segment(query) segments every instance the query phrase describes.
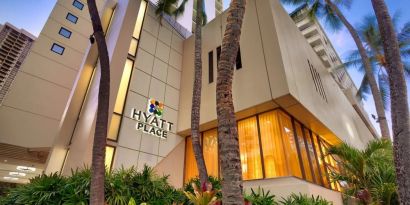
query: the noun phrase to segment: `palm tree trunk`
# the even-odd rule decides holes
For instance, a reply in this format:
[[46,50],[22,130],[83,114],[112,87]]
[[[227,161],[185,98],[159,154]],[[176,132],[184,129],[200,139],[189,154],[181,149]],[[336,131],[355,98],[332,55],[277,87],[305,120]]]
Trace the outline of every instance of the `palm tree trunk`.
[[191,126],[192,144],[198,169],[201,187],[207,187],[203,186],[208,182],[208,175],[204,159],[202,147],[200,141],[201,134],[199,130],[200,118],[201,93],[202,83],[202,34],[201,36],[202,28],[202,14],[203,4],[202,0],[198,0],[197,5],[195,35],[195,73],[194,80],[192,101],[191,122]]
[[390,87],[391,114],[392,118],[393,139],[394,149],[394,159],[396,170],[398,188],[401,204],[410,204],[410,132],[409,107],[407,93],[407,89],[402,61],[398,44],[398,40],[386,5],[383,0],[372,0],[372,3],[377,19],[383,44],[386,61]]
[[96,40],[98,49],[101,71],[101,75],[99,88],[98,103],[96,125],[93,143],[92,162],[92,172],[90,192],[90,204],[95,205],[103,205],[104,201],[105,161],[105,151],[107,132],[109,105],[110,76],[110,69],[108,52],[102,27],[95,0],[87,0],[89,11],[94,32],[94,36]]
[[329,0],[325,0],[332,10],[338,17],[346,27],[355,42],[357,46],[365,68],[365,74],[370,86],[375,105],[376,110],[380,127],[382,138],[390,139],[390,134],[384,109],[382,97],[378,88],[376,79],[373,74],[371,64],[364,47],[361,41],[357,32],[344,16],[337,6]]
[[225,205],[243,204],[243,197],[242,192],[243,188],[242,179],[242,174],[239,143],[238,133],[232,96],[232,91],[233,69],[238,50],[242,24],[245,11],[246,0],[232,0],[229,8],[225,33],[223,38],[222,47],[219,64],[217,67],[216,104],[217,108],[218,130],[218,147],[221,166],[222,182],[222,203]]

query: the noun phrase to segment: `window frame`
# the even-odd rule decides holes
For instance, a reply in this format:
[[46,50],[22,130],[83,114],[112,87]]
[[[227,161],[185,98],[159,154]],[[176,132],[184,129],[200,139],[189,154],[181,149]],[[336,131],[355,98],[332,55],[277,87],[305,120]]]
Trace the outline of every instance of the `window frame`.
[[[74,24],[77,24],[78,21],[78,17],[75,15],[69,12],[68,12],[66,16],[66,20],[67,20]],[[68,17],[74,17],[75,19],[76,20],[72,20],[71,18]]]
[[[59,44],[55,43],[53,43],[50,50],[55,53],[61,55],[63,55],[65,50],[65,47]],[[61,53],[55,50],[54,51],[55,46],[61,48],[62,48],[62,49]]]
[[[61,27],[59,31],[59,34],[64,37],[68,39],[70,39],[72,34],[72,32],[64,27]],[[67,32],[68,34],[68,36],[65,35],[61,32]]]
[[72,4],[74,7],[80,10],[83,10],[84,6],[84,3],[80,2],[82,1],[74,0]]

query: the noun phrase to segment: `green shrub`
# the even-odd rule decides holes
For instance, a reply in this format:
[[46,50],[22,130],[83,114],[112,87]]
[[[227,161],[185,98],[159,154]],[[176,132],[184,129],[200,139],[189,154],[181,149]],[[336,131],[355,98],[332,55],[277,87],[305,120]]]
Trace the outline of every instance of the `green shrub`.
[[275,201],[275,195],[270,194],[270,191],[264,192],[266,191],[262,188],[258,187],[257,191],[254,191],[251,187],[251,192],[248,196],[245,192],[245,197],[244,195],[245,200],[246,200],[252,203],[252,205],[275,205],[279,204]]
[[305,194],[303,194],[299,193],[299,195],[292,193],[289,197],[285,198],[282,197],[282,199],[280,202],[280,204],[285,205],[331,205],[332,203],[326,200],[319,196],[315,197],[313,195],[311,196],[310,197]]
[[0,204],[5,205],[19,204],[46,205],[58,205],[63,203],[63,194],[62,192],[66,183],[66,180],[67,179],[56,173],[48,175],[41,175],[31,179],[29,184],[25,185],[18,186],[15,188],[10,190],[6,197],[5,197],[0,200]]
[[[186,198],[182,191],[177,190],[168,183],[168,176],[161,177],[155,174],[152,168],[145,166],[141,172],[137,172],[133,167],[128,169],[123,168],[106,173],[105,182],[105,196],[107,204],[124,205],[135,202],[137,204],[145,203],[149,205],[171,205],[173,202],[180,203],[186,202]],[[58,205],[62,204],[66,205],[88,205],[90,197],[91,170],[87,168],[80,170],[72,171],[71,177],[63,177],[58,174],[42,175],[33,179],[27,184],[18,186],[10,190],[8,194],[4,197],[0,198],[0,205],[10,205],[15,204],[28,205]]]

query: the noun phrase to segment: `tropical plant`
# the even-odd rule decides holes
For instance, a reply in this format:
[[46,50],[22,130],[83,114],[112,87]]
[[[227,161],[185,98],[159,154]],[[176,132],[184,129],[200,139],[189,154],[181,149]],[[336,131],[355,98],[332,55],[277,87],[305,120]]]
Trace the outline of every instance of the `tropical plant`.
[[373,74],[371,63],[368,56],[366,51],[357,32],[340,10],[339,7],[349,8],[352,1],[330,0],[283,0],[281,1],[287,4],[293,4],[298,5],[307,3],[309,7],[308,15],[312,18],[324,18],[325,22],[333,29],[336,30],[340,29],[343,25],[346,27],[353,39],[359,51],[359,53],[365,69],[365,74],[370,86],[370,88],[375,104],[377,115],[377,119],[379,123],[382,137],[390,139],[390,134],[389,129],[385,115],[382,97],[379,91],[376,80]]
[[404,69],[403,63],[401,57],[399,43],[398,39],[395,33],[393,24],[384,0],[372,0],[372,5],[376,14],[384,50],[389,79],[390,89],[391,114],[393,135],[394,151],[394,161],[396,169],[399,197],[402,204],[410,204],[410,130],[409,107]]
[[100,78],[98,98],[98,104],[94,138],[93,143],[92,160],[91,171],[92,169],[90,192],[90,198],[91,204],[104,204],[104,188],[105,166],[105,155],[107,132],[108,126],[109,104],[110,80],[110,67],[108,51],[102,26],[95,0],[87,0],[88,8],[93,29],[93,36],[96,40],[100,65]]
[[395,196],[397,188],[395,181],[395,173],[393,164],[392,149],[390,141],[386,140],[372,140],[364,150],[360,150],[346,143],[330,147],[327,154],[331,155],[336,159],[342,171],[336,171],[330,168],[331,172],[330,177],[332,181],[337,181],[343,185],[343,190],[346,195],[355,197],[365,204],[375,203],[380,204],[391,204],[392,200]]
[[275,200],[275,195],[270,194],[270,191],[264,192],[266,191],[262,188],[258,187],[259,188],[255,191],[252,187],[251,189],[251,193],[249,195],[245,193],[244,199],[252,203],[254,205],[278,205],[278,204]]
[[[373,68],[373,73],[377,78],[380,92],[383,99],[384,107],[387,108],[389,104],[390,91],[387,72],[386,60],[384,54],[383,47],[379,30],[376,17],[372,15],[369,15],[364,17],[361,24],[355,27],[361,39],[364,44]],[[400,16],[397,12],[393,17],[393,21],[399,41],[399,45],[401,53],[403,59],[409,59],[410,55],[410,22],[407,22],[399,31],[397,23]],[[358,50],[352,50],[350,53],[344,65],[351,68],[356,68],[359,72],[364,72],[364,67]],[[370,88],[366,77],[364,76],[358,91],[358,95],[365,99],[366,95],[370,93]],[[410,62],[404,62],[405,74],[410,77]]]
[[63,200],[63,193],[64,187],[66,183],[66,179],[57,173],[52,173],[54,174],[46,175],[44,174],[36,177],[30,180],[29,186],[18,186],[10,191],[7,196],[0,200],[0,204],[5,205],[12,205],[17,204],[24,205],[28,204],[37,205],[46,205],[44,204],[57,205],[62,204]]
[[282,199],[280,202],[280,204],[285,205],[331,205],[332,203],[326,200],[319,196],[315,197],[313,195],[309,197],[308,195],[299,193],[299,195],[292,193],[294,194],[292,194],[286,198],[282,198]]
[[[145,166],[141,172],[137,172],[134,168],[114,170],[107,172],[105,179],[105,200],[104,204],[116,205],[139,204],[146,203],[150,205],[170,205],[175,203],[179,204],[183,203],[187,200],[183,192],[175,189],[167,181],[167,176],[161,177],[155,174],[152,168]],[[86,205],[90,204],[90,194],[89,189],[91,181],[91,171],[88,167],[81,170],[73,171],[71,177],[64,177],[57,174],[46,175],[42,175],[31,180],[30,183],[13,188],[5,197],[0,198],[0,205],[27,204],[34,204],[43,205],[48,204]]]
[[[195,33],[194,32],[195,40],[194,77],[193,90],[191,110],[191,131],[192,143],[194,154],[196,161],[198,169],[199,176],[202,184],[207,184],[208,175],[200,141],[201,134],[199,129],[200,121],[201,92],[202,86],[202,27],[206,22],[206,17],[204,5],[204,0],[197,0],[196,16]],[[156,10],[156,14],[160,17],[160,22],[164,14],[173,16],[177,16],[183,13],[184,11],[185,4],[188,0],[183,0],[176,10],[174,6],[177,2],[177,0],[161,0],[158,2],[158,6]]]
[[219,203],[216,194],[220,190],[215,190],[212,188],[212,184],[208,182],[207,184],[200,188],[199,189],[195,182],[190,185],[193,187],[193,193],[188,191],[184,191],[185,194],[189,201],[194,205],[214,205],[218,203]]
[[[189,180],[184,186],[184,190],[185,192],[189,192],[194,193],[194,189],[192,185],[192,184],[196,184],[197,187],[202,187],[200,180],[198,177],[197,177]],[[221,190],[221,182],[218,178],[211,176],[209,176],[207,181],[212,184],[213,189],[217,190]],[[220,199],[222,198],[222,194],[221,192],[217,192],[216,195],[217,198]]]
[[90,199],[90,193],[91,175],[91,171],[88,167],[84,167],[84,169],[80,170],[72,170],[71,172],[71,176],[67,178],[66,183],[64,187],[63,194],[63,200],[65,204],[70,205],[70,204],[75,205],[85,205],[89,203]]
[[238,204],[243,203],[242,186],[242,172],[239,147],[239,140],[232,95],[232,91],[233,69],[239,47],[239,43],[241,34],[241,30],[244,16],[246,0],[232,0],[229,7],[225,32],[222,43],[222,47],[220,56],[220,60],[217,67],[216,101],[216,103],[218,126],[218,148],[221,168],[222,188],[222,203],[225,205]]

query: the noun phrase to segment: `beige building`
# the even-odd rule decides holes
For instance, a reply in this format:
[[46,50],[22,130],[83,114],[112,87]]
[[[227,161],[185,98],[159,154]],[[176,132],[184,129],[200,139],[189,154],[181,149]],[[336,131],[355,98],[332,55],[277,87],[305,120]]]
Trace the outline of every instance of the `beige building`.
[[[345,141],[362,148],[367,142],[375,137],[366,125],[366,119],[360,117],[323,63],[277,0],[248,0],[235,70],[233,89],[234,102],[237,115],[243,177],[245,181],[245,188],[261,186],[279,197],[295,192],[320,195],[341,205],[340,184],[330,183],[326,164],[337,169],[337,165],[333,159],[322,155],[330,145]],[[143,0],[108,1],[98,4],[102,14],[111,66],[110,111],[110,122],[107,142],[106,165],[111,169],[135,166],[139,171],[145,164],[155,168],[159,174],[169,174],[171,183],[177,187],[196,175],[195,163],[190,142],[190,119],[194,58],[194,38],[187,36],[171,18],[164,18],[161,25],[155,15],[153,5]],[[26,102],[27,109],[37,118],[44,117],[50,121],[24,121],[14,124],[3,125],[6,120],[15,116],[0,113],[2,142],[7,140],[5,132],[13,133],[20,138],[11,138],[7,143],[24,147],[42,147],[49,152],[47,163],[42,166],[46,173],[58,171],[68,175],[71,169],[80,168],[90,164],[95,123],[100,72],[95,45],[90,45],[88,41],[91,27],[86,13],[87,5],[82,1],[69,2],[63,9],[70,8],[75,16],[84,16],[84,26],[69,27],[73,37],[84,28],[79,43],[48,37],[57,36],[59,25],[49,26],[53,20],[64,17],[67,10],[55,12],[64,1],[60,0],[57,4],[33,49],[33,61],[24,64],[27,70],[55,69],[73,63],[75,70],[70,89],[65,90],[56,85],[67,79],[56,79],[51,89],[37,92],[38,97],[18,90],[18,85],[23,86],[30,82],[16,84],[15,97],[24,94],[38,101]],[[203,28],[203,77],[201,111],[201,130],[203,134],[203,149],[209,173],[219,176],[219,166],[217,153],[215,92],[217,63],[226,22],[226,12],[217,16]],[[56,43],[64,48],[62,55],[56,55],[50,49]],[[31,132],[15,128],[17,124],[32,128]],[[10,98],[10,102],[20,105],[18,99]],[[32,141],[24,141],[30,134]],[[49,60],[39,54],[51,56]],[[77,8],[79,2],[84,10]],[[58,65],[63,64],[55,68],[47,65]]]
[[31,47],[35,38],[33,35],[23,29],[18,29],[8,22],[3,25],[0,24],[0,106],[3,100],[9,89],[20,67]]

